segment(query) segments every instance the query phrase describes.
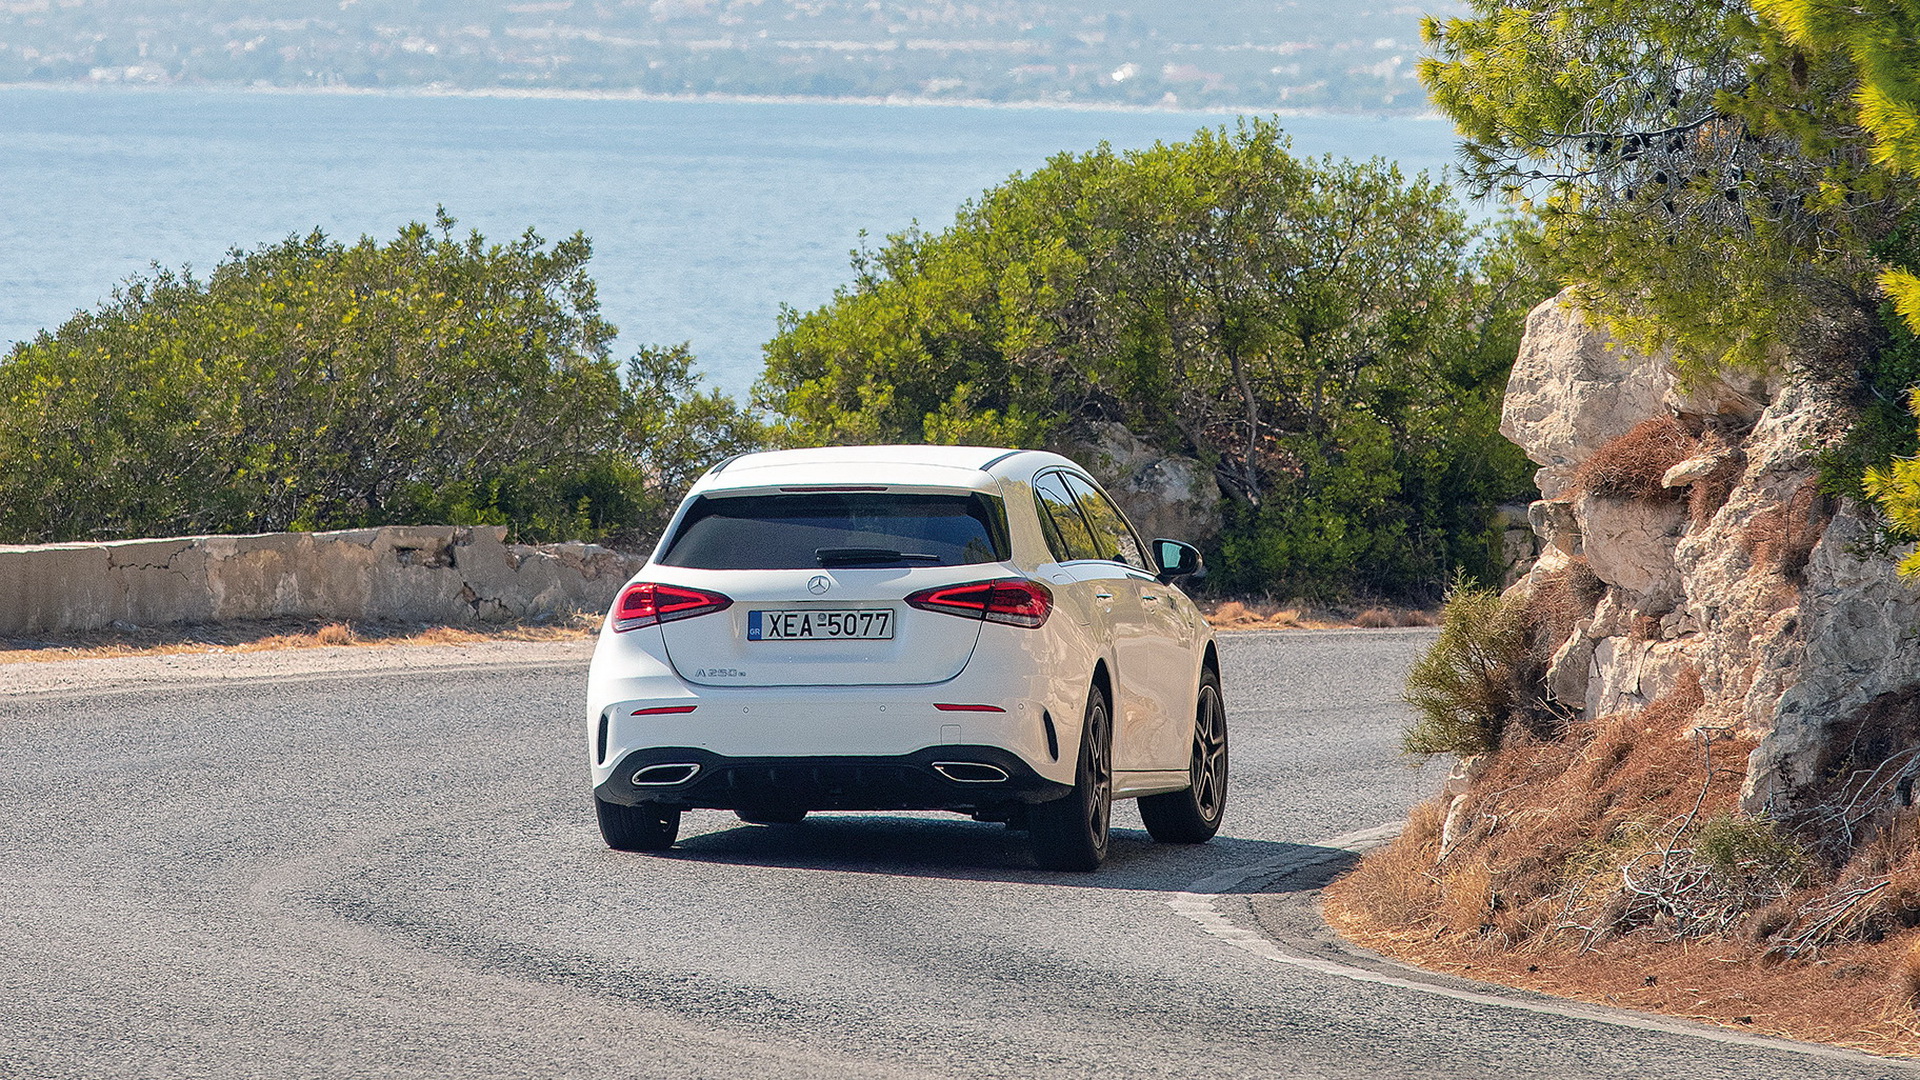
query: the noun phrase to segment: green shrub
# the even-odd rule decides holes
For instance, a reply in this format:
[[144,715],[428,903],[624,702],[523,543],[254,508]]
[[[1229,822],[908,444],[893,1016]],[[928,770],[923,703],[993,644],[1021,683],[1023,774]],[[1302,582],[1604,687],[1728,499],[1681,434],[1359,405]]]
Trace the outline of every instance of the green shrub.
[[1440,633],[1433,646],[1409,669],[1404,698],[1420,715],[1404,735],[1403,746],[1408,753],[1473,755],[1497,749],[1511,722],[1525,717],[1538,703],[1534,684],[1538,665],[1532,658],[1532,626],[1523,603],[1505,599],[1495,589],[1473,586],[1457,578],[1446,599]]
[[1384,163],[1295,158],[1276,122],[1250,119],[1232,129],[1201,129],[1190,140],[1139,150],[1064,154],[979,196],[941,232],[907,231],[855,256],[853,280],[818,310],[784,312],[757,392],[793,443],[962,442],[1033,446],[1072,441],[1096,425],[1119,423],[1155,449],[1207,462],[1226,496],[1224,531],[1208,557],[1215,589],[1323,601],[1370,595],[1432,601],[1455,568],[1490,578],[1501,570],[1493,508],[1532,495],[1530,462],[1498,433],[1501,396],[1529,308],[1552,292],[1518,226],[1472,224],[1443,185]]
[[[1861,368],[1855,396],[1860,415],[1843,444],[1819,456],[1822,492],[1869,501],[1881,512],[1876,546],[1889,554],[1896,548],[1920,537],[1920,462],[1914,457],[1920,446],[1915,420],[1920,391],[1920,332],[1890,297],[1877,309],[1881,339]],[[1920,215],[1910,215],[1876,253],[1894,266],[1909,268],[1920,267]],[[1900,574],[1910,579],[1920,577],[1920,555],[1909,554],[1900,561]]]
[[700,390],[685,348],[643,349],[621,370],[609,353],[616,328],[600,320],[582,234],[549,246],[531,231],[505,246],[457,235],[444,211],[432,226],[411,223],[391,241],[342,244],[317,232],[226,257],[206,280],[162,269],[128,282],[106,303],[18,346],[0,361],[0,542],[33,542],[434,523],[510,525],[519,539],[645,539],[700,467],[759,440],[759,427],[727,398]]
[[1810,866],[1806,851],[1779,833],[1771,819],[1728,812],[1711,817],[1699,827],[1693,841],[1694,856],[1711,869],[1718,881],[1726,887],[1749,896],[1770,898],[1800,883]]

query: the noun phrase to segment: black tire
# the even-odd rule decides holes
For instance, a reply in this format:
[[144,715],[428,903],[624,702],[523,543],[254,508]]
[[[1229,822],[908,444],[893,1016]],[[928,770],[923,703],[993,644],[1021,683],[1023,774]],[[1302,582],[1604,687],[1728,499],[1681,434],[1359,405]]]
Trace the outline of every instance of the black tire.
[[800,823],[807,817],[809,810],[803,809],[755,807],[738,809],[735,812],[737,817],[747,823],[761,825],[791,825]]
[[1140,798],[1139,807],[1145,826],[1154,840],[1164,843],[1202,843],[1215,836],[1224,817],[1229,763],[1227,726],[1217,673],[1209,669],[1203,672],[1197,703],[1190,763],[1190,785],[1186,790]]
[[1043,869],[1082,872],[1096,870],[1105,858],[1109,844],[1112,792],[1111,749],[1111,722],[1108,703],[1098,687],[1091,689],[1082,728],[1074,789],[1065,797],[1032,806],[1028,817],[1031,845],[1038,863]]
[[612,849],[624,851],[660,851],[670,849],[676,840],[681,814],[680,810],[666,808],[650,803],[629,806],[605,801],[595,796],[595,807],[599,827],[606,844]]

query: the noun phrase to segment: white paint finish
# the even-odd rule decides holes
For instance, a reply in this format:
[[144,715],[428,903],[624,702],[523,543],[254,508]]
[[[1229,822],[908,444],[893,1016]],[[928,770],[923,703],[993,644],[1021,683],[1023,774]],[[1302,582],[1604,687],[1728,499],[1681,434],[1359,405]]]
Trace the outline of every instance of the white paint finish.
[[[1114,689],[1114,762],[1122,798],[1185,787],[1200,666],[1212,633],[1189,597],[1138,568],[1100,559],[1059,562],[1047,546],[1032,494],[1033,478],[1044,469],[1078,469],[1060,455],[988,447],[824,447],[749,455],[718,466],[693,486],[656,552],[634,579],[705,590],[731,598],[729,609],[625,634],[603,630],[589,683],[586,718],[592,728],[606,709],[616,710],[606,762],[591,773],[597,786],[627,754],[652,747],[695,746],[731,757],[895,756],[953,742],[945,728],[959,721],[961,743],[1006,748],[1048,779],[1071,783],[1087,694],[1103,664]],[[705,570],[666,565],[661,560],[697,498],[850,486],[921,492],[979,492],[1003,500],[1012,550],[1003,562],[971,565],[787,570]],[[1021,576],[1044,582],[1054,594],[1054,612],[1039,629],[980,622],[907,607],[903,598],[924,588]],[[896,614],[896,637],[890,641],[774,643],[746,641],[747,611],[831,602],[854,607],[885,606]],[[1061,749],[1057,762],[1045,749],[1039,709],[1052,716]],[[1007,712],[934,713],[934,703],[994,704]],[[689,704],[696,712],[635,718],[639,709]],[[824,597],[809,593],[807,583],[824,574],[832,588]],[[697,674],[716,664],[727,671],[724,681]]]
[[[1012,576],[1017,572],[1003,563],[937,567],[797,569],[752,571],[695,570],[677,567],[662,572],[673,584],[722,592],[734,601],[728,609],[710,615],[673,621],[661,627],[670,659],[679,677],[700,685],[764,687],[933,684],[951,680],[965,668],[981,635],[983,623],[910,607],[904,601],[910,594],[930,587]],[[748,641],[749,613],[810,610],[889,611],[892,637],[872,640]],[[825,576],[830,586],[820,594],[811,593],[809,581]],[[728,673],[722,677],[703,674],[717,670]]]

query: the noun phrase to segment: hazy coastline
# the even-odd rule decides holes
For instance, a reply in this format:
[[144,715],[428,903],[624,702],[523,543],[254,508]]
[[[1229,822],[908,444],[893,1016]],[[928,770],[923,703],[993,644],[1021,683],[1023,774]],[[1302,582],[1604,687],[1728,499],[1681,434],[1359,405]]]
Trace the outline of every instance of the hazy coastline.
[[241,93],[267,96],[364,97],[607,101],[684,104],[779,105],[815,105],[920,108],[948,108],[1158,115],[1188,114],[1213,116],[1258,115],[1292,119],[1440,121],[1444,118],[1432,110],[1346,110],[1253,105],[1135,105],[1070,101],[967,99],[915,96],[851,96],[696,94],[664,94],[633,90],[595,90],[560,88],[464,87],[432,85],[397,87],[305,86],[262,86],[235,84],[165,84],[126,82],[0,82],[0,93],[23,91],[52,91],[82,93]]
[[[689,341],[714,384],[738,394],[751,388],[783,303],[804,311],[827,301],[849,277],[849,250],[919,222],[937,227],[983,190],[1062,152],[1084,152],[1103,142],[1119,150],[1187,139],[1197,128],[1231,124],[1230,112],[1150,108],[833,102],[806,97],[768,101],[644,97],[625,93],[357,90],[15,83],[0,88],[0,198],[14,212],[0,217],[0,350],[97,304],[119,283],[158,265],[208,270],[233,248],[248,249],[318,228],[335,237],[387,236],[407,222],[431,220],[437,205],[496,241],[532,228],[552,240],[583,230],[594,242],[593,268],[603,315],[621,328],[620,347]],[[1436,119],[1300,113],[1283,119],[1298,155],[1393,159],[1408,173],[1442,168],[1452,156],[1452,128]]]

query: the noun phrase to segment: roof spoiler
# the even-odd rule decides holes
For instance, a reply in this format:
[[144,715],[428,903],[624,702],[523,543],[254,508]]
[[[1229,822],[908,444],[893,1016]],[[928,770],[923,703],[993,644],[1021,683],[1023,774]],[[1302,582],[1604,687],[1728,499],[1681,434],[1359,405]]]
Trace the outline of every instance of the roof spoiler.
[[747,455],[743,451],[730,456],[713,465],[702,476],[702,480],[717,475],[738,459]]

